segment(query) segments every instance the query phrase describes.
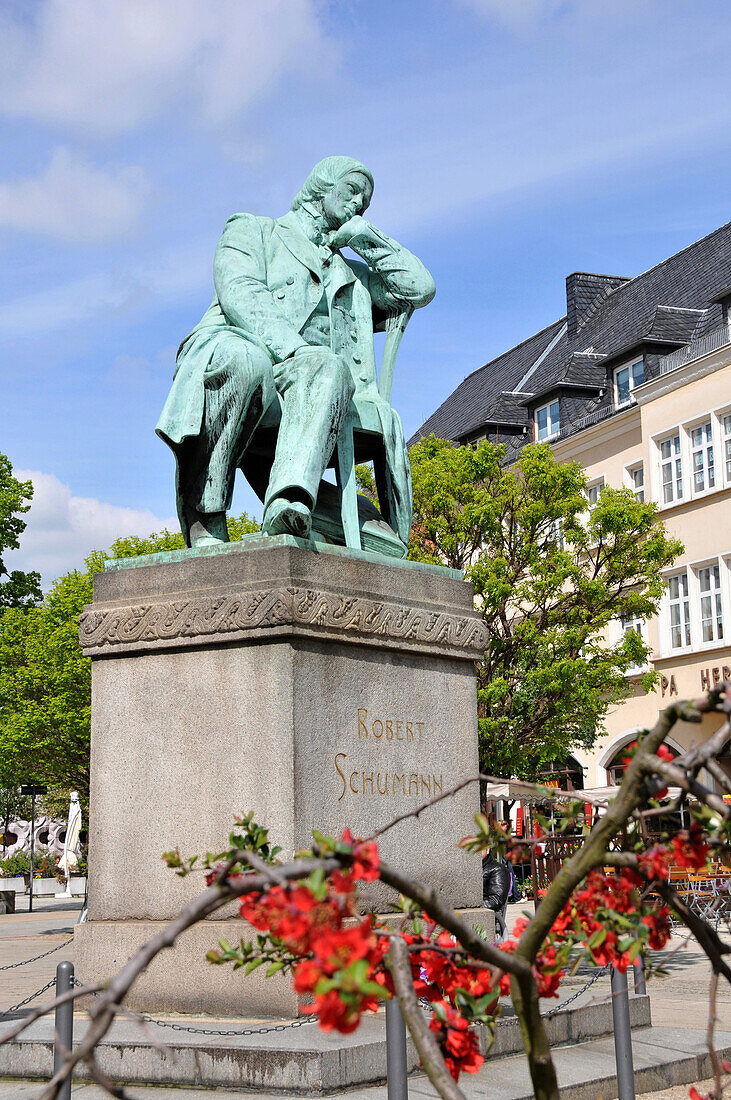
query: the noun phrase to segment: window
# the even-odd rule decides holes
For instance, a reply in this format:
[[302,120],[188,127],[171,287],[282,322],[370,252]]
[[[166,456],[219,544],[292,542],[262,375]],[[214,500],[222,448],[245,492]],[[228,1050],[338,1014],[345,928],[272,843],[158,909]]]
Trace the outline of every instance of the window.
[[691,645],[690,620],[690,608],[687,572],[684,571],[670,578],[668,584],[670,620],[670,627],[671,649],[677,649]]
[[645,498],[644,485],[644,466],[640,464],[627,470],[631,490],[635,498],[639,502],[644,502]]
[[617,369],[614,374],[615,398],[615,407],[621,407],[630,403],[634,400],[632,395],[636,386],[641,385],[644,381],[644,363],[642,359],[637,362]]
[[698,568],[697,573],[700,601],[701,637],[703,642],[710,642],[717,641],[723,638],[722,602],[721,595],[720,569],[719,564]]
[[565,760],[555,760],[545,765],[544,769],[539,774],[539,780],[543,785],[565,791],[584,790],[584,769],[574,756],[569,755]]
[[663,502],[667,504],[677,500],[681,500],[683,496],[682,471],[682,463],[680,449],[680,435],[678,433],[660,442],[659,446],[660,456],[660,462]]
[[725,474],[727,483],[731,485],[731,414],[725,414],[722,418],[723,443],[725,462]]
[[548,532],[548,538],[550,542],[554,544],[557,549],[564,550],[564,530],[562,517],[558,517],[550,521]]
[[[646,626],[644,618],[636,614],[629,614],[620,616],[620,628],[623,635],[627,635],[630,632],[636,633],[643,643],[647,644],[646,630]],[[628,667],[627,672],[630,674],[639,670],[644,666],[638,664],[634,664]]]
[[[629,762],[630,751],[629,746],[633,741],[630,741],[616,752],[606,767],[608,785],[616,786],[620,785]],[[672,754],[673,759],[677,758],[679,752],[670,746],[667,746]]]
[[537,409],[534,414],[535,434],[536,441],[544,441],[553,437],[560,433],[560,412],[558,399],[548,404]]
[[715,468],[711,421],[709,420],[703,424],[690,429],[691,456],[693,476],[693,493],[700,493],[715,486]]
[[586,494],[590,511],[595,507],[599,500],[600,493],[604,487],[604,479],[603,477],[587,487]]

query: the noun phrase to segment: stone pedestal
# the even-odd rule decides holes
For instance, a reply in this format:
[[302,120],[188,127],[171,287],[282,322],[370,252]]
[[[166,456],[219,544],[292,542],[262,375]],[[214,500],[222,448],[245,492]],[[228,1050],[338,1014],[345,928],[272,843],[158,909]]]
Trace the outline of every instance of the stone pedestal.
[[[89,922],[76,928],[76,969],[83,981],[107,976],[203,887],[200,877],[177,878],[161,861],[161,852],[177,846],[184,855],[225,849],[234,815],[252,810],[287,856],[311,841],[311,829],[364,836],[478,771],[474,661],[486,646],[485,626],[472,609],[472,589],[451,571],[304,543],[288,536],[256,538],[203,552],[183,551],[117,562],[95,580],[94,601],[80,620],[80,641],[92,661],[92,773],[89,872]],[[130,1002],[149,1011],[292,1014],[297,1006],[288,981],[263,981],[258,970],[247,979],[204,963],[205,951],[222,936],[235,940],[248,931],[232,906],[216,919],[189,931],[174,949],[158,958]],[[379,842],[383,857],[436,887],[456,907],[481,905],[480,860],[457,849],[455,841],[470,831],[479,796],[476,783],[386,833]],[[384,911],[392,897],[383,884],[372,884],[368,902]]]

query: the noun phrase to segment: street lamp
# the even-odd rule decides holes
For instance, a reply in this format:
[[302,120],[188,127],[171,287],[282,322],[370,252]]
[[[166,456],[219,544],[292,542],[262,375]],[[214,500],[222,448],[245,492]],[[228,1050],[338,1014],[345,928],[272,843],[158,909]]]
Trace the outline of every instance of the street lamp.
[[31,784],[21,786],[20,793],[31,797],[31,827],[30,850],[30,874],[29,897],[29,912],[33,912],[33,886],[34,864],[35,819],[35,800],[36,796],[44,796],[47,792],[47,787],[35,784]]

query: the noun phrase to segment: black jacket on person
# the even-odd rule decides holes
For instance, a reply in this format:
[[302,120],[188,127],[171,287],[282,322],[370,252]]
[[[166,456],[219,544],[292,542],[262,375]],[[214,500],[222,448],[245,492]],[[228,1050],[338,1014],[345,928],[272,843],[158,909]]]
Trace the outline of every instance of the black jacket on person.
[[483,860],[482,866],[483,884],[483,906],[497,912],[501,911],[506,904],[511,888],[511,875],[506,863],[489,853]]

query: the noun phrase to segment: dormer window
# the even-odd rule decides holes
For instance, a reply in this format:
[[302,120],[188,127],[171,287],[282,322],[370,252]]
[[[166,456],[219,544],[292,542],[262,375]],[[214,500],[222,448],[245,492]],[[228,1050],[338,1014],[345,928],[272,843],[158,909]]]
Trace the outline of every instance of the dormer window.
[[634,403],[633,390],[644,382],[644,363],[641,359],[633,363],[617,368],[614,373],[614,400],[616,409]]
[[537,408],[534,414],[534,432],[536,441],[543,442],[552,439],[560,433],[560,416],[559,401],[555,400],[548,404]]

